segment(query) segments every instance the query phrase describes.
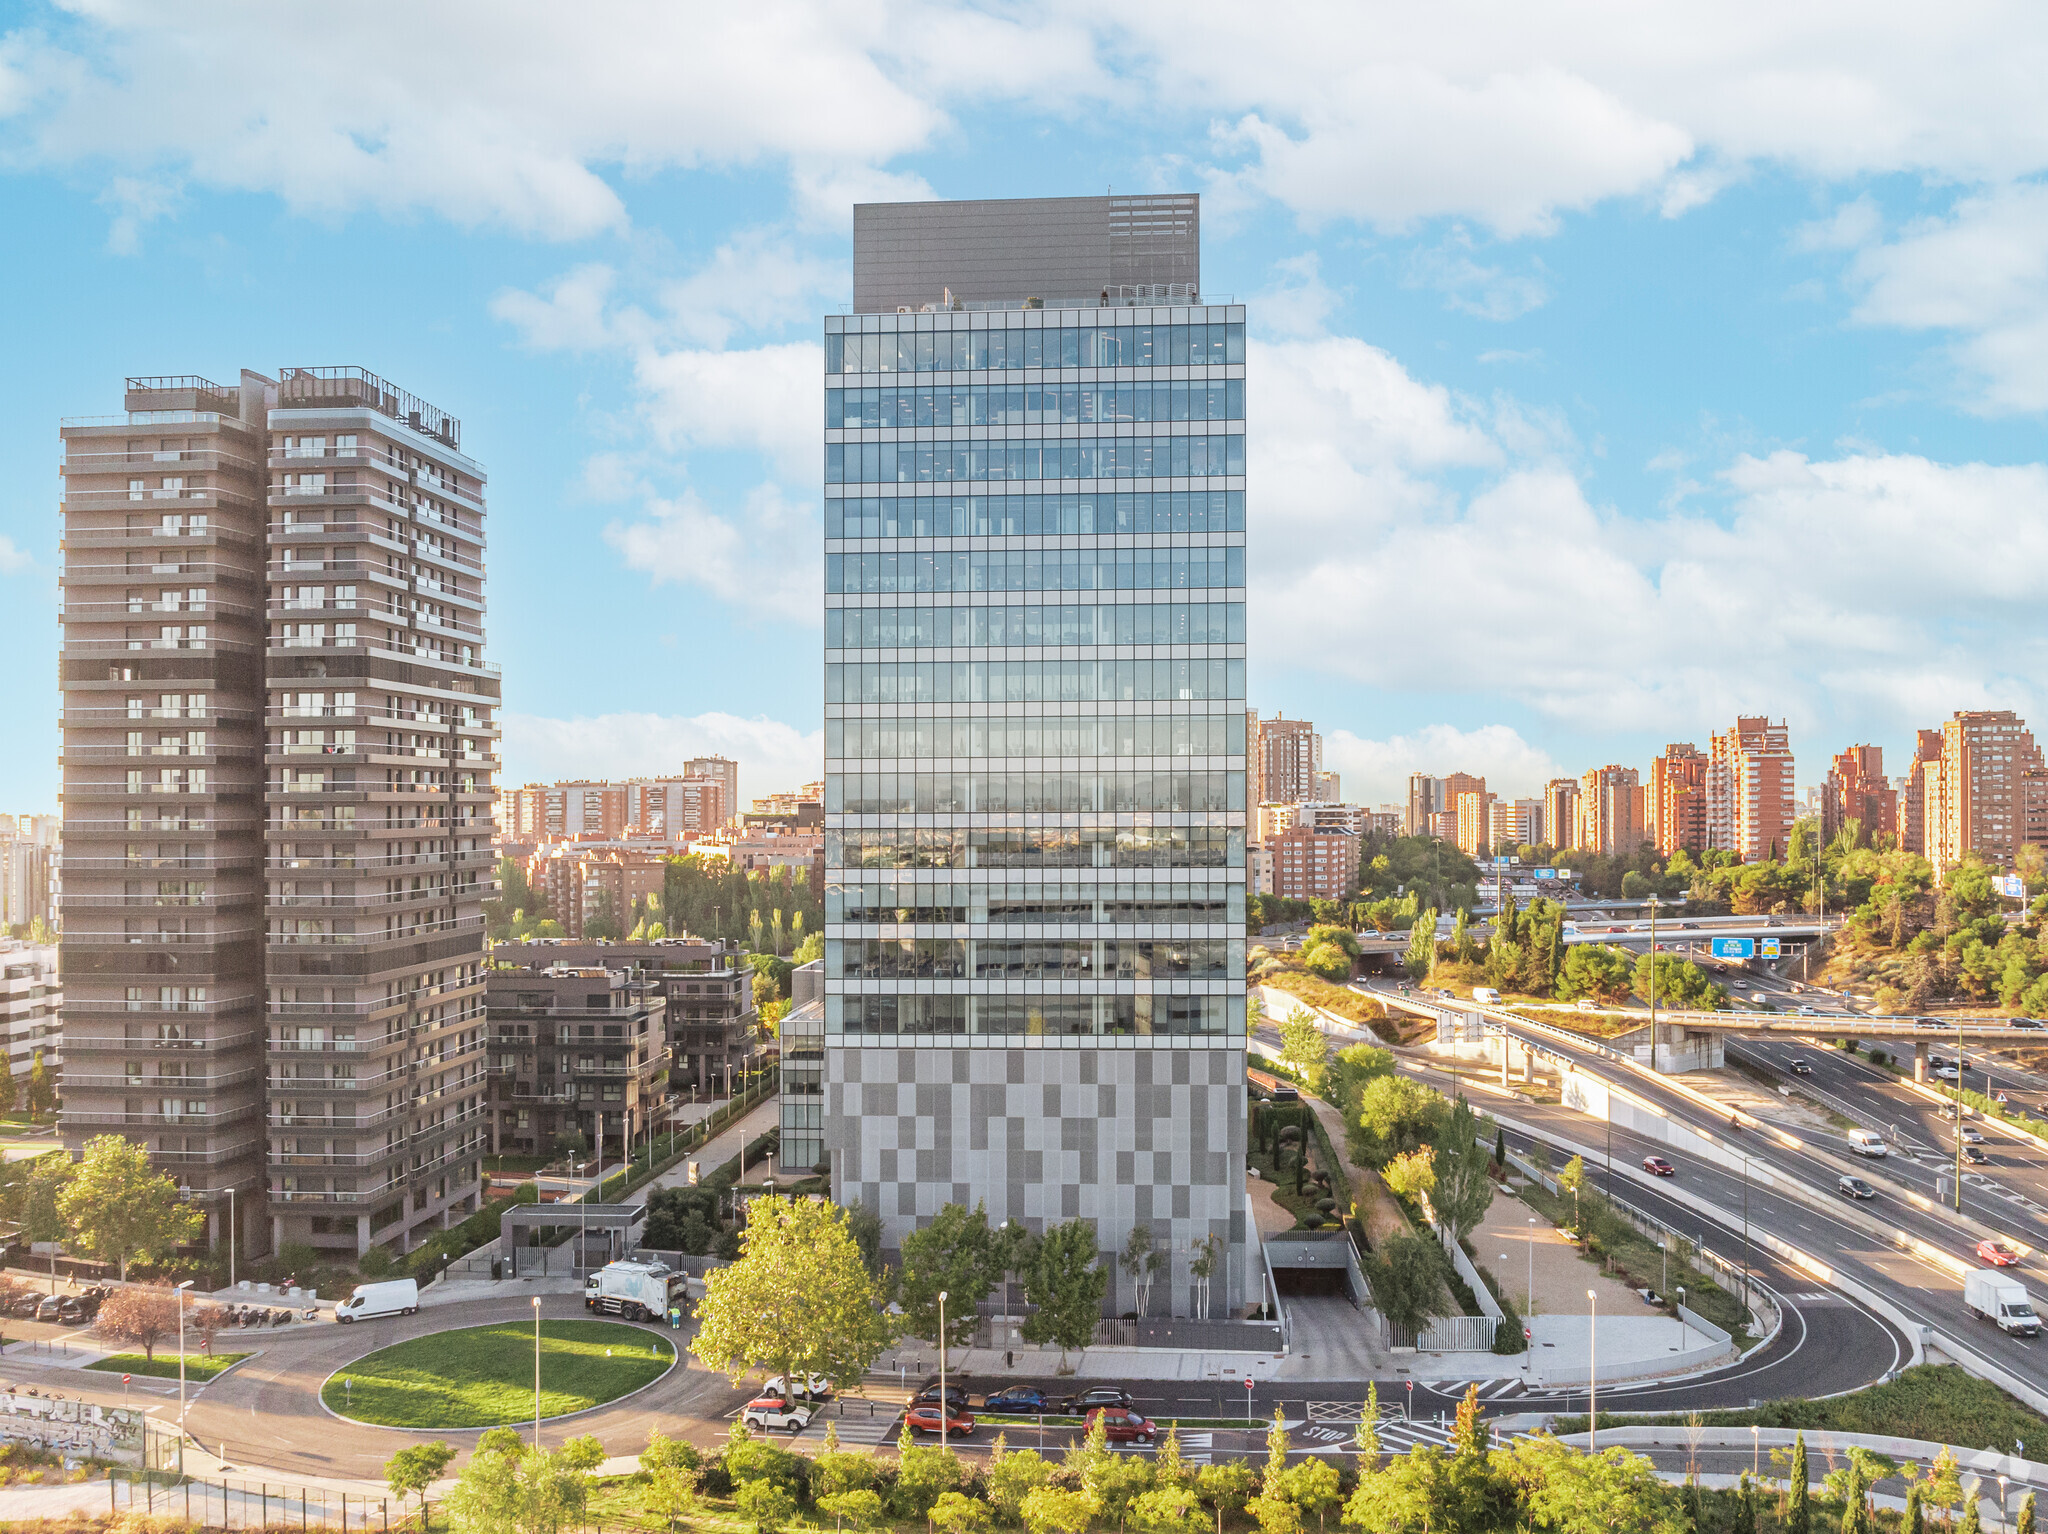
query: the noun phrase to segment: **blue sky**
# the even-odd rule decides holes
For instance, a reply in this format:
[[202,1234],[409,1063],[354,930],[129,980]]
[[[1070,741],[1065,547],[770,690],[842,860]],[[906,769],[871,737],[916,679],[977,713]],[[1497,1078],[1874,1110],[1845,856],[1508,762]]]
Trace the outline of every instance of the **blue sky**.
[[1894,772],[1912,731],[1965,706],[2039,711],[2048,577],[2048,107],[2048,17],[2027,6],[1762,5],[1328,6],[1128,5],[1123,7],[756,4],[711,25],[695,6],[362,3],[324,16],[276,5],[0,4],[0,337],[0,624],[13,735],[0,762],[0,806],[47,809],[56,797],[57,418],[117,410],[123,375],[356,362],[457,414],[491,477],[491,652],[506,670],[507,779],[657,771],[705,749],[739,757],[748,795],[814,776],[820,748],[817,314],[846,301],[853,201],[1192,188],[1204,194],[1204,287],[1249,303],[1254,704],[1316,719],[1352,798],[1393,798],[1409,770],[1481,770],[1503,791],[1707,735],[1741,711],[1789,717],[1804,784],[1851,740],[1882,743]]

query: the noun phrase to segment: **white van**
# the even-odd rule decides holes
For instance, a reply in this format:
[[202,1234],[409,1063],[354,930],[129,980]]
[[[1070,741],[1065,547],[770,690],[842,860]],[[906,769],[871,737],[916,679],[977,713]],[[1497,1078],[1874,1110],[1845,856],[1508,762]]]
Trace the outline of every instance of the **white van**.
[[1497,989],[1486,987],[1474,987],[1472,997],[1475,1002],[1485,1005],[1498,1005],[1502,999],[1501,993]]
[[1859,1154],[1870,1157],[1884,1157],[1889,1155],[1889,1147],[1880,1134],[1870,1130],[1858,1128],[1849,1131],[1847,1137],[1851,1148]]
[[349,1297],[336,1306],[336,1320],[343,1323],[392,1315],[414,1315],[418,1308],[418,1286],[416,1280],[408,1279],[358,1285]]

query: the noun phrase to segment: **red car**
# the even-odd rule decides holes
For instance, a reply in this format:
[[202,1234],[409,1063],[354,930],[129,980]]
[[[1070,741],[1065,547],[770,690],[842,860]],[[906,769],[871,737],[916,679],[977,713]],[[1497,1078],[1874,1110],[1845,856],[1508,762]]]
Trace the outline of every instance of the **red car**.
[[1644,1169],[1654,1175],[1661,1176],[1675,1176],[1675,1169],[1673,1165],[1662,1157],[1650,1156],[1643,1159],[1642,1165]]
[[1113,1442],[1124,1441],[1148,1444],[1154,1441],[1157,1432],[1154,1423],[1132,1408],[1105,1407],[1090,1412],[1085,1420],[1091,1428],[1098,1417],[1102,1421],[1107,1439]]
[[1998,1268],[2018,1265],[2021,1257],[2012,1247],[2001,1241],[1988,1239],[1978,1243],[1974,1251],[1979,1260],[1990,1266]]
[[972,1437],[976,1424],[972,1414],[963,1409],[956,1409],[948,1414],[937,1402],[915,1405],[906,1413],[905,1422],[912,1432],[938,1436],[943,1431],[947,1437]]

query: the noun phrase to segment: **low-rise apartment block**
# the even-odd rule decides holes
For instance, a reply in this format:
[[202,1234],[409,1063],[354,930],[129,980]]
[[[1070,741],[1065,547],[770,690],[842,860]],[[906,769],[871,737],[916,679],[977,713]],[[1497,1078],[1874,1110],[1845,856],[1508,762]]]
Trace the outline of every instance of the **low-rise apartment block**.
[[558,941],[498,944],[492,953],[497,961],[529,969],[553,964],[624,971],[635,978],[659,983],[665,1000],[672,1093],[684,1096],[728,1096],[743,1074],[758,1067],[761,1057],[751,969],[737,950],[722,943],[670,937],[652,942],[583,943]]
[[1299,826],[1271,837],[1264,847],[1271,859],[1273,894],[1285,899],[1344,899],[1356,885],[1359,862],[1359,837],[1354,833],[1340,828]]
[[532,967],[494,968],[488,978],[490,1135],[494,1154],[549,1155],[562,1136],[579,1135],[586,1146],[623,1155],[658,1122],[667,1094],[668,1052],[662,986],[621,969],[556,963]]
[[0,1027],[4,1027],[8,1068],[15,1081],[17,1104],[26,1105],[28,1081],[38,1053],[52,1076],[62,1071],[62,989],[59,974],[59,950],[55,944],[39,944],[0,938]]

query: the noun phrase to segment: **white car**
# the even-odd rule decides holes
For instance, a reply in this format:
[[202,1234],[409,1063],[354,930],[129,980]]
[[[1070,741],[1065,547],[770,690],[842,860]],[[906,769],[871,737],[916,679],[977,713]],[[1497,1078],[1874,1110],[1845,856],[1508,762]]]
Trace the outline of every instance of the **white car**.
[[830,1399],[834,1392],[830,1379],[820,1374],[813,1373],[795,1378],[794,1384],[787,1383],[784,1376],[776,1376],[768,1379],[762,1388],[761,1395],[818,1402]]
[[1583,1012],[1594,1012],[1599,1010],[1598,1002],[1591,998],[1579,998],[1576,1003],[1576,1009]]
[[1945,1064],[1935,1069],[1934,1073],[1937,1078],[1946,1081],[1959,1081],[1959,1072],[1955,1066]]
[[765,1430],[780,1428],[793,1435],[803,1430],[812,1418],[814,1408],[807,1404],[786,1402],[779,1397],[763,1396],[750,1402],[740,1413],[740,1421],[750,1429]]
[[1973,1127],[1964,1126],[1960,1131],[1960,1139],[1967,1144],[1978,1145],[1984,1143],[1984,1136],[1980,1131]]

